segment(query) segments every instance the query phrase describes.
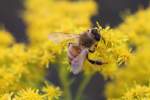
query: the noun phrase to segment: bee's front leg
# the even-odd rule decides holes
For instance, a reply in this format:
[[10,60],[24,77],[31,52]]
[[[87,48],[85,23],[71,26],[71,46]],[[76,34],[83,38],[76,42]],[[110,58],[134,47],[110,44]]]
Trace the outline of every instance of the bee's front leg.
[[96,44],[92,46],[89,50],[90,53],[94,53],[97,46],[97,44]]
[[89,49],[90,54],[91,53],[94,53],[95,51],[95,49]]
[[90,48],[89,51],[90,53],[94,53],[95,51],[95,46],[94,46]]

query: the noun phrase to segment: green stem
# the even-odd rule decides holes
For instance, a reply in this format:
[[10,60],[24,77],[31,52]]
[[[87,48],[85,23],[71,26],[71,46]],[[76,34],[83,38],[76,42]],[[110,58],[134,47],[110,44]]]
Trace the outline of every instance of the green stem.
[[81,96],[82,96],[84,91],[90,80],[93,75],[87,75],[89,76],[85,76],[77,91],[76,97],[75,100],[81,100]]
[[67,69],[66,71],[67,66],[66,68],[67,64],[63,64],[63,61],[66,61],[64,60],[65,58],[63,54],[59,57],[61,57],[61,59],[58,59],[58,63],[59,61],[58,66],[59,66],[57,70],[58,70],[59,77],[61,82],[61,84],[63,88],[63,90],[64,100],[72,100],[72,97],[70,89],[70,84],[69,77],[68,79],[69,73]]
[[72,100],[72,97],[69,86],[64,86],[64,97],[65,95],[64,100]]
[[64,100],[72,100],[72,95],[71,94],[69,81],[63,70],[65,69],[61,68],[59,70],[59,76],[61,83],[61,84],[63,87]]

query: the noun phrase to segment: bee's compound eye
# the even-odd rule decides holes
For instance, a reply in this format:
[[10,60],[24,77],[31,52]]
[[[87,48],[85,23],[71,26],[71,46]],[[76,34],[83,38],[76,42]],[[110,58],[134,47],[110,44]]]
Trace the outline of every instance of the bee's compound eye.
[[95,39],[98,41],[100,41],[100,35],[98,34],[99,35],[95,35]]
[[94,27],[91,31],[92,35],[93,34],[96,41],[100,41],[101,36],[100,35],[98,32],[99,31],[95,28]]

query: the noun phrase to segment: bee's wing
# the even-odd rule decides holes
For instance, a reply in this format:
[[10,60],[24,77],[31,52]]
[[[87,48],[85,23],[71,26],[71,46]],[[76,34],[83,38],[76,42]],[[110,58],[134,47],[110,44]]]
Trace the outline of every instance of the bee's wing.
[[59,32],[55,33],[52,33],[48,36],[49,40],[55,43],[60,43],[64,41],[65,40],[77,38],[79,37],[79,34],[67,34]]
[[71,69],[74,75],[75,74],[79,74],[77,73],[81,72],[83,65],[84,62],[86,58],[88,51],[89,50],[86,49],[82,50],[80,54],[75,58],[73,59],[71,63],[72,69]]

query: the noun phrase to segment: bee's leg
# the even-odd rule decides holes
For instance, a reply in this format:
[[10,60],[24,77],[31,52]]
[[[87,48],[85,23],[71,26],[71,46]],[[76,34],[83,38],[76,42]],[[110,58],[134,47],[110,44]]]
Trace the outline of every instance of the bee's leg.
[[96,44],[92,46],[89,50],[90,53],[94,53],[97,46],[97,44]]
[[100,65],[107,64],[101,61],[88,59],[88,61],[92,64]]
[[90,54],[91,53],[94,53],[95,51],[96,50],[91,50],[89,49]]
[[89,50],[90,53],[94,53],[95,51],[95,47],[91,47]]
[[92,64],[100,65],[107,64],[107,63],[99,60],[95,60],[89,59],[88,54],[87,55],[87,60]]

